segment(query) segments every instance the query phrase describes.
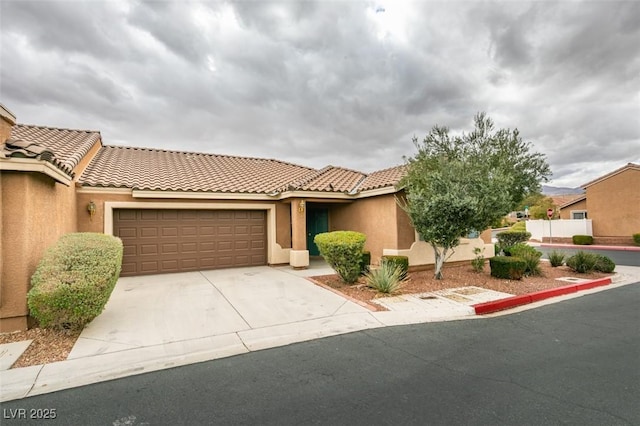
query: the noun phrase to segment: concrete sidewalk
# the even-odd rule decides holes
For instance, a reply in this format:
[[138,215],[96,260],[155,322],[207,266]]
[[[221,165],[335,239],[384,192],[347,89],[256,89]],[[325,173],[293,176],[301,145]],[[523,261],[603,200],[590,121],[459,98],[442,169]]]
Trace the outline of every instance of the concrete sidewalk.
[[[50,364],[0,371],[0,401],[6,401],[133,375],[236,355],[318,338],[380,327],[437,321],[479,318],[465,304],[447,303],[434,304],[430,299],[412,301],[415,307],[375,312],[305,280],[304,276],[330,274],[331,270],[322,264],[312,264],[311,270],[295,271],[288,267],[277,268],[265,267],[126,278],[120,279],[104,312],[85,328],[67,360]],[[640,281],[640,268],[618,266],[618,275],[612,285],[517,308],[522,310],[627,284]]]

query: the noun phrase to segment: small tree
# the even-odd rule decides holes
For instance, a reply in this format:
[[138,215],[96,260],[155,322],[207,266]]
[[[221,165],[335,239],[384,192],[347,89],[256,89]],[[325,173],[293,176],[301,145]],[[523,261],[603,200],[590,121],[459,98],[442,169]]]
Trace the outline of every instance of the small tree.
[[398,186],[405,191],[405,197],[398,198],[399,204],[407,213],[413,225],[422,238],[433,247],[435,255],[435,279],[443,279],[442,268],[444,263],[459,243],[461,238],[473,230],[483,231],[494,222],[514,209],[527,195],[540,190],[540,180],[546,180],[550,171],[543,154],[529,152],[531,144],[523,142],[517,130],[500,129],[494,132],[493,123],[483,112],[475,115],[475,128],[473,132],[459,136],[450,136],[448,128],[435,126],[421,144],[414,138],[418,153],[407,161],[407,173]]

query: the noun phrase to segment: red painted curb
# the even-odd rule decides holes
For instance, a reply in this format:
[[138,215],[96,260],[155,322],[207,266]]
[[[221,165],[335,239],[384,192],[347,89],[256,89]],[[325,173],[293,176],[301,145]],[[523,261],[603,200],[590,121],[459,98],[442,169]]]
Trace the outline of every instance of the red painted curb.
[[578,284],[574,284],[536,292],[524,295],[515,296],[493,301],[472,305],[477,315],[491,313],[503,310],[562,295],[573,293],[584,290],[606,285],[611,284],[611,278],[602,278]]

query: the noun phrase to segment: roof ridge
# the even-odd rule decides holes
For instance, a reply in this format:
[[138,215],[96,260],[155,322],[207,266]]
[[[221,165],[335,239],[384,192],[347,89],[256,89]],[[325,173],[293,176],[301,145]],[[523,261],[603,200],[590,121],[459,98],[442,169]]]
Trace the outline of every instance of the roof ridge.
[[41,129],[54,130],[71,131],[75,132],[92,133],[96,133],[100,134],[99,130],[76,129],[69,128],[57,127],[38,125],[27,124],[21,123],[17,123],[13,126],[20,127],[38,128]]
[[640,169],[640,164],[630,162],[610,172],[600,176],[580,186],[581,189],[586,189],[587,187],[600,182],[616,175],[628,169]]
[[311,171],[316,171],[316,169],[302,165],[271,158],[260,157],[242,156],[226,154],[210,153],[199,151],[184,151],[168,149],[155,148],[120,145],[103,145],[103,148],[109,148],[128,149],[157,152],[162,152],[176,154],[183,154],[202,155],[212,157],[218,157],[265,161],[275,162],[281,164],[289,165],[307,169]]

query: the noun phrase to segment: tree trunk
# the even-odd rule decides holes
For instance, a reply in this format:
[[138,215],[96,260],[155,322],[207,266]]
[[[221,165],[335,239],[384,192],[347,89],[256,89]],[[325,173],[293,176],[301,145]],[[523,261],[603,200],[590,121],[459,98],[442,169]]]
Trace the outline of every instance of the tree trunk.
[[432,244],[432,247],[434,251],[435,257],[435,268],[434,279],[439,280],[443,279],[442,269],[446,258],[447,250],[446,248],[437,247],[436,245]]

